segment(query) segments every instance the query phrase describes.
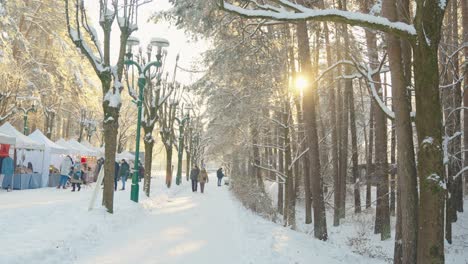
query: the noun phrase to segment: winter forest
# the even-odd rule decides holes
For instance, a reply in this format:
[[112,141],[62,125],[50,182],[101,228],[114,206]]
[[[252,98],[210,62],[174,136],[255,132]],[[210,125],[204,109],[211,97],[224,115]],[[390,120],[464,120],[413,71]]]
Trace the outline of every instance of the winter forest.
[[207,263],[264,264],[329,263],[468,264],[468,197],[468,94],[468,0],[87,0],[0,0],[0,263]]

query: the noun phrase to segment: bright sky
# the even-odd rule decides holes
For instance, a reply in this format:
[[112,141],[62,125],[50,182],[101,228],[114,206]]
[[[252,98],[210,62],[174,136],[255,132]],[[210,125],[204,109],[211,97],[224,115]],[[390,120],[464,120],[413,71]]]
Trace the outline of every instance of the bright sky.
[[[170,41],[170,46],[167,48],[168,52],[168,56],[166,60],[165,70],[172,74],[174,70],[176,54],[180,54],[179,66],[188,69],[194,69],[194,65],[200,65],[201,54],[208,49],[209,45],[207,41],[192,41],[184,32],[164,21],[160,21],[157,25],[152,22],[147,22],[148,18],[155,12],[171,8],[171,4],[166,0],[152,0],[154,1],[139,8],[138,30],[131,35],[140,39],[140,43],[142,47],[146,47],[152,37],[160,37],[165,38]],[[93,0],[86,0],[85,3],[89,13],[89,17],[95,23],[95,27],[102,41],[102,31],[97,23],[99,16],[99,1]],[[189,84],[201,77],[200,74],[195,74],[177,70],[177,81],[185,84]],[[116,52],[111,56],[115,59],[117,56],[120,33],[117,24],[115,20],[112,36],[111,50]]]

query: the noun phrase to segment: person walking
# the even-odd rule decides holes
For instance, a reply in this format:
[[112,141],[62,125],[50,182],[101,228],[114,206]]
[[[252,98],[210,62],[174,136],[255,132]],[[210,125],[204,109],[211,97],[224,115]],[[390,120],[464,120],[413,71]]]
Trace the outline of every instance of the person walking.
[[60,173],[61,175],[59,184],[56,189],[60,189],[62,186],[64,190],[65,188],[66,190],[66,185],[68,180],[70,176],[70,173],[73,169],[73,161],[72,159],[68,154],[63,160],[60,166]]
[[224,177],[224,173],[222,171],[222,167],[217,170],[218,186],[221,186],[222,178]]
[[204,193],[205,182],[206,183],[210,182],[209,181],[208,174],[205,168],[202,168],[202,169],[199,175],[199,181],[200,185],[201,193]]
[[71,178],[72,188],[72,193],[73,191],[74,193],[77,186],[77,191],[80,191],[81,187],[82,182],[83,184],[84,173],[81,167],[81,163],[80,162],[76,162],[74,165],[74,168],[72,172]]
[[116,161],[115,162],[114,180],[114,191],[117,191],[117,187],[119,178],[119,173],[120,167],[118,162]]
[[119,173],[119,177],[121,178],[122,182],[122,189],[120,190],[125,190],[125,184],[128,177],[129,176],[130,168],[129,164],[127,163],[125,159],[122,159],[122,162],[120,166]]
[[197,192],[198,180],[198,178],[200,171],[197,165],[195,165],[192,169],[190,173],[190,177],[192,184],[192,190],[193,192]]

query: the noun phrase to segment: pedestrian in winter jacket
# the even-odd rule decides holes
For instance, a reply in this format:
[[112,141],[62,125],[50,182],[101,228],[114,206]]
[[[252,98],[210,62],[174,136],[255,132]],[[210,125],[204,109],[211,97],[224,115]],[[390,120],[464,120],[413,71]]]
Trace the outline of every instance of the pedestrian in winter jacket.
[[207,169],[203,168],[200,173],[198,177],[200,184],[201,189],[201,193],[204,193],[204,189],[205,183],[208,183],[209,181],[208,175],[206,170]]
[[80,162],[76,162],[74,165],[74,168],[71,174],[71,180],[70,180],[72,184],[72,192],[76,192],[75,191],[76,186],[78,191],[80,191],[81,187],[82,182],[83,183],[84,174],[84,170],[83,172]]
[[130,172],[130,167],[128,163],[127,163],[125,159],[122,159],[122,162],[120,166],[119,173],[119,177],[121,178],[122,182],[122,189],[120,190],[125,190],[125,184]]
[[66,185],[68,180],[70,176],[70,173],[73,169],[73,162],[72,158],[68,155],[67,155],[62,162],[60,166],[60,173],[61,175],[59,184],[56,189],[60,189],[60,187],[63,187],[63,189],[66,189]]
[[190,177],[192,184],[192,191],[195,192],[197,191],[198,182],[198,178],[200,171],[198,167],[198,166],[195,165],[193,169],[192,169],[190,173]]
[[224,177],[224,173],[222,172],[222,168],[220,168],[217,170],[218,186],[221,186],[221,182],[223,177]]

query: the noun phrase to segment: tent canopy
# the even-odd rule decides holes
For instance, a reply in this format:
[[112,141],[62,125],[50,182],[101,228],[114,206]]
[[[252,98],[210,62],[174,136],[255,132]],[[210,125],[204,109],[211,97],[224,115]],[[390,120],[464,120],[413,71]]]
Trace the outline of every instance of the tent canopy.
[[8,121],[7,123],[0,127],[0,132],[16,139],[16,148],[21,149],[42,150],[44,149],[44,144],[37,142],[34,140],[24,135],[20,132],[15,129]]
[[134,161],[135,159],[135,155],[134,155],[127,151],[123,151],[125,152],[119,153],[117,154],[116,157],[117,160],[120,160],[124,159],[128,161]]
[[96,156],[98,155],[97,151],[90,149],[85,146],[76,140],[74,139],[70,139],[72,140],[67,141],[68,144],[77,149],[79,149],[81,154],[83,155],[92,156]]
[[79,149],[77,149],[68,143],[62,138],[58,140],[55,143],[67,149],[69,154],[76,155],[82,154],[81,153]]
[[85,140],[81,141],[80,143],[89,149],[93,151],[94,151],[97,156],[102,157],[104,153],[100,148],[96,147],[95,148],[92,144]]
[[0,144],[4,144],[15,145],[16,143],[16,138],[12,136],[7,135],[3,133],[0,133]]
[[51,153],[60,154],[68,154],[69,152],[66,148],[55,143],[50,140],[38,129],[36,129],[33,133],[28,136],[30,138],[38,142],[42,143],[47,147],[45,148],[49,148]]

